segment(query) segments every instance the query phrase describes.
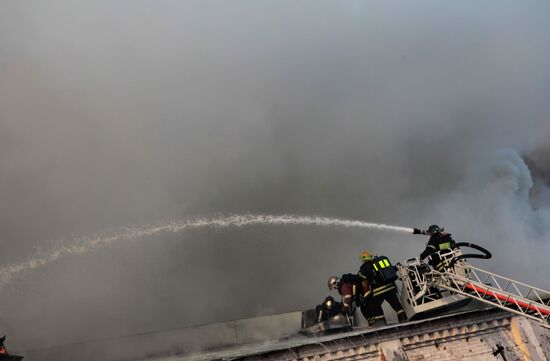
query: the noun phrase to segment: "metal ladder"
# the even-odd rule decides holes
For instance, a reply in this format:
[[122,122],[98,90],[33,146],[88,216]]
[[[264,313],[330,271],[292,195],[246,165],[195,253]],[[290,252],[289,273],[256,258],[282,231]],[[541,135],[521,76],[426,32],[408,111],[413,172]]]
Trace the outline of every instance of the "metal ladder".
[[452,292],[457,293],[513,313],[535,320],[545,327],[550,328],[550,291],[543,290],[481,269],[462,262],[457,262],[452,270],[441,272],[434,270],[430,272],[432,285]]

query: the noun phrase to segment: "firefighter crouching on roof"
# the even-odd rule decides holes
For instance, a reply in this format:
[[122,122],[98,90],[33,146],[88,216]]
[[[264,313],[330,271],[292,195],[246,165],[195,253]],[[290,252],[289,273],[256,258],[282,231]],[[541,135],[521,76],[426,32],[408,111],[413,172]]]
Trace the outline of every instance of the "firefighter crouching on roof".
[[333,297],[329,296],[325,298],[324,302],[316,307],[317,318],[317,322],[319,323],[327,320],[342,313],[342,303],[336,302]]
[[356,305],[361,305],[361,300],[362,290],[361,279],[357,275],[351,274],[345,274],[340,278],[334,276],[330,277],[328,281],[328,286],[329,290],[337,289],[338,293],[342,296],[342,312],[349,315],[353,315],[353,304],[355,301]]
[[436,252],[442,254],[450,253],[456,246],[456,244],[450,233],[444,232],[444,228],[442,228],[437,225],[431,225],[427,231],[423,232],[415,228],[415,233],[426,234],[431,235],[425,250],[420,254],[420,260],[424,260],[426,257],[431,256],[430,263],[436,270],[442,272],[448,266],[447,261],[441,258]]
[[359,256],[362,263],[358,276],[367,281],[371,288],[364,292],[364,300],[361,306],[361,311],[370,326],[376,321],[385,317],[381,306],[385,299],[396,312],[400,322],[406,321],[406,316],[402,306],[398,298],[395,282],[397,279],[397,274],[394,267],[385,256],[375,256],[366,250]]

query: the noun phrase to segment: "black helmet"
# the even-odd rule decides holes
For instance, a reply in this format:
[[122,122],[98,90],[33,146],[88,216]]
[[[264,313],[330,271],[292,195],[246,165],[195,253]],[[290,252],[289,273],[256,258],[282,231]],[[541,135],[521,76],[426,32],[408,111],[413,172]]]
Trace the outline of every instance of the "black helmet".
[[326,296],[324,303],[327,308],[330,309],[334,306],[335,302],[334,298],[332,296],[328,296],[327,298]]
[[439,226],[434,224],[434,225],[429,226],[427,233],[432,235],[435,234],[443,232],[444,228],[439,227]]

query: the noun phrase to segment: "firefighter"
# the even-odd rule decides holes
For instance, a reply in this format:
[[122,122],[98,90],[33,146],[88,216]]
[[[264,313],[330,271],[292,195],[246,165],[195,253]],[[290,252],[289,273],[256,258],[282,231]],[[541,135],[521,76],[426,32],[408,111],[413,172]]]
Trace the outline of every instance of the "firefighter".
[[397,279],[397,274],[394,267],[385,256],[376,256],[368,251],[364,251],[360,256],[362,263],[358,276],[362,279],[367,281],[370,286],[368,290],[363,293],[364,300],[360,310],[371,327],[377,319],[384,319],[383,311],[381,305],[385,299],[396,312],[400,322],[406,321],[406,316],[402,306],[398,298],[395,282]]
[[420,260],[424,260],[426,257],[431,256],[430,263],[437,271],[443,271],[447,266],[446,262],[439,257],[439,255],[433,253],[440,252],[440,254],[445,254],[451,252],[456,246],[456,244],[450,233],[445,232],[444,229],[434,224],[429,227],[428,230],[421,233],[430,235],[428,243],[424,251],[420,255]]
[[4,344],[6,337],[7,336],[2,336],[4,337],[0,338],[0,355],[7,355],[7,351],[4,345]]
[[324,302],[316,307],[317,318],[317,322],[322,322],[327,320],[342,313],[342,304],[335,301],[333,297],[329,296],[325,298]]
[[4,344],[5,340],[6,340],[6,336],[4,336],[0,338],[0,361],[19,361],[23,359],[23,357],[21,356],[10,354],[7,350]]
[[357,305],[361,304],[362,287],[361,282],[362,280],[356,275],[348,273],[343,275],[339,278],[335,276],[330,277],[328,281],[328,286],[329,290],[337,289],[338,293],[342,296],[342,313],[352,315],[353,311],[353,305],[354,301]]

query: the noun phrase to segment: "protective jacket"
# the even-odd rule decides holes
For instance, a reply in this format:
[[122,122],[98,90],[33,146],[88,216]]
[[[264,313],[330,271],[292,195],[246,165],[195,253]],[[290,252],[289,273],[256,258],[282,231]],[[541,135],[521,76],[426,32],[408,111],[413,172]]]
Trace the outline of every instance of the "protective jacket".
[[392,291],[396,290],[395,284],[393,281],[389,282],[385,282],[380,279],[377,275],[378,270],[375,267],[375,263],[371,260],[369,261],[365,261],[361,266],[358,275],[362,279],[367,281],[370,287],[364,291],[363,296],[365,299],[371,295],[376,296]]
[[[440,252],[442,254],[449,253],[456,247],[456,243],[449,233],[436,233],[431,236],[429,240],[425,250],[421,253],[420,258],[422,260],[436,252]],[[439,257],[432,257],[431,264],[438,270],[442,270],[445,266]]]
[[368,282],[364,282],[359,276],[354,274],[349,273],[344,275],[340,278],[340,282],[338,286],[338,291],[342,298],[342,312],[348,313],[352,311],[352,305],[354,301],[358,305],[360,305],[364,287],[368,287]]

